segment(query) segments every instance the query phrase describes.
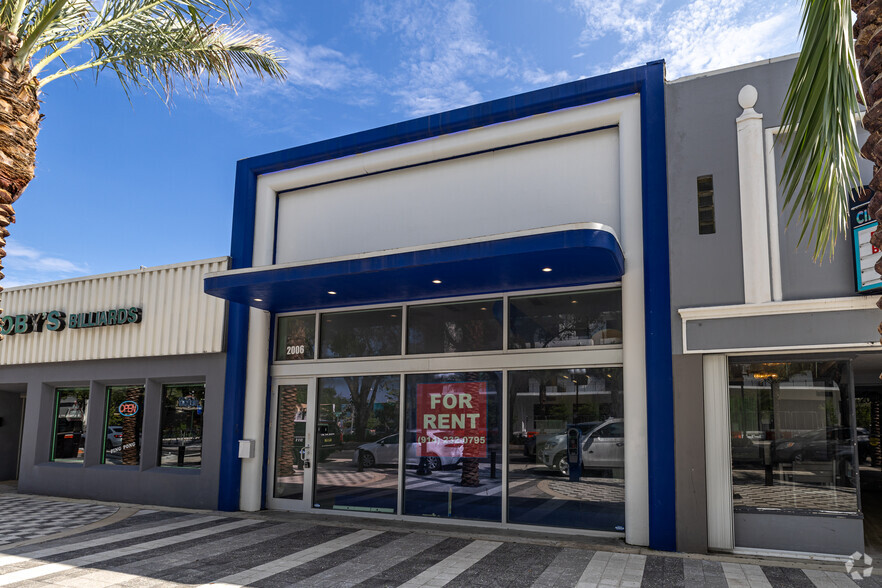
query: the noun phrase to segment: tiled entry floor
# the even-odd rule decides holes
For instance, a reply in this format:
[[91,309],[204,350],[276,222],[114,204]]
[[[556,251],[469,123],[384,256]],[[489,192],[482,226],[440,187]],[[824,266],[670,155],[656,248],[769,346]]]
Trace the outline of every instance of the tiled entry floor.
[[21,541],[50,535],[73,528],[93,523],[114,514],[118,509],[115,507],[85,503],[60,501],[28,496],[23,496],[11,493],[0,493],[0,546]]
[[294,517],[271,514],[226,516],[219,513],[143,511],[137,515],[99,528],[29,546],[0,549],[0,586],[38,587],[183,586],[328,587],[370,587],[393,586],[419,587],[528,586],[547,587],[600,586],[825,587],[882,586],[877,577],[853,582],[840,568],[806,565],[784,567],[765,562],[723,561],[718,558],[686,558],[653,553],[638,553],[638,549],[598,550],[545,540],[533,542],[527,537],[476,538],[432,528],[412,531],[405,527],[383,528],[354,519],[343,520],[326,517]]

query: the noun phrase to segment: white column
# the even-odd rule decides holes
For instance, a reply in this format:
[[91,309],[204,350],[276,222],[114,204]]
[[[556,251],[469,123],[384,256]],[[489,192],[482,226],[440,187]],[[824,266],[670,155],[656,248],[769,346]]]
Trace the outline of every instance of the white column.
[[623,111],[619,123],[621,240],[625,261],[625,272],[622,278],[624,419],[625,423],[625,526],[626,540],[629,544],[649,546],[648,454],[645,319],[644,287],[642,195],[640,145],[640,114],[638,98],[633,98]]
[[723,355],[704,355],[703,361],[704,408],[705,414],[707,516],[708,526],[708,547],[715,549],[730,549],[734,548],[732,474],[731,467],[728,374],[727,356]]
[[[264,455],[264,447],[267,383],[270,340],[270,313],[253,307],[249,314],[248,342],[243,425],[243,439],[254,440],[254,457],[242,459],[240,490],[240,511],[260,511]],[[259,183],[256,198],[255,231],[252,265],[256,267],[272,265],[275,222],[275,192]]]
[[736,119],[737,133],[739,181],[741,216],[743,271],[745,304],[771,302],[771,293],[767,207],[765,184],[763,132],[763,116],[753,109],[757,99],[757,91],[753,86],[747,85],[740,90],[738,97],[739,103],[744,110],[741,116]]

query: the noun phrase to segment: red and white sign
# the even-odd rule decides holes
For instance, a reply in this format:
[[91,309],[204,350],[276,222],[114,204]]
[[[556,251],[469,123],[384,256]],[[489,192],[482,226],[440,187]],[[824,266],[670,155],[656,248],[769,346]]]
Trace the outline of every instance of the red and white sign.
[[438,455],[437,446],[443,446],[446,454],[467,457],[487,457],[487,391],[486,382],[456,382],[439,384],[418,384],[417,389],[417,440],[418,456]]

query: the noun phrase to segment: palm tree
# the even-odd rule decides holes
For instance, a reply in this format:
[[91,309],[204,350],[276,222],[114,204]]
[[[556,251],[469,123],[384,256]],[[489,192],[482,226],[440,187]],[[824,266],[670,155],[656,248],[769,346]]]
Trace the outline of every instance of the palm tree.
[[284,79],[286,73],[269,38],[244,31],[238,0],[0,0],[0,261],[5,255],[4,247],[9,224],[14,222],[13,204],[34,177],[36,141],[42,117],[40,113],[40,89],[52,81],[81,72],[90,72],[97,76],[106,69],[114,73],[125,90],[148,88],[158,92],[167,100],[180,83],[197,93],[206,92],[211,82],[234,88],[242,83],[240,74],[255,74],[260,78]]
[[[817,261],[827,252],[832,257],[837,236],[846,231],[850,197],[855,193],[860,199],[872,198],[868,207],[871,215],[882,224],[882,77],[882,12],[876,0],[804,0],[802,24],[803,45],[785,101],[782,123],[786,156],[782,180],[786,206],[790,207],[789,223],[798,212],[802,227],[800,242],[807,236]],[[853,116],[859,109],[858,102],[867,105],[862,124],[870,135],[859,152]],[[858,166],[858,153],[873,163],[873,178],[867,191],[862,188]],[[882,231],[876,231],[870,239],[873,245],[882,249]],[[874,267],[882,275],[882,259]],[[852,11],[858,14],[852,26]],[[876,304],[882,309],[882,297]]]

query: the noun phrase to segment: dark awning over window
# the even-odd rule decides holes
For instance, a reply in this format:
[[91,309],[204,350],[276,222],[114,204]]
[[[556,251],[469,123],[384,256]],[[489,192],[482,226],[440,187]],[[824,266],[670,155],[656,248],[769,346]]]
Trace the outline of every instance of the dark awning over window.
[[608,227],[593,222],[553,230],[473,240],[408,251],[393,250],[386,254],[227,271],[205,277],[205,290],[208,294],[266,310],[280,312],[448,297],[543,288],[578,286],[619,280],[624,273],[624,257],[616,237]]

